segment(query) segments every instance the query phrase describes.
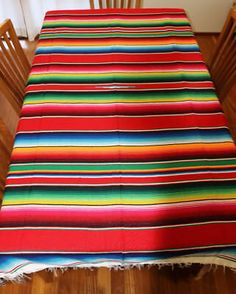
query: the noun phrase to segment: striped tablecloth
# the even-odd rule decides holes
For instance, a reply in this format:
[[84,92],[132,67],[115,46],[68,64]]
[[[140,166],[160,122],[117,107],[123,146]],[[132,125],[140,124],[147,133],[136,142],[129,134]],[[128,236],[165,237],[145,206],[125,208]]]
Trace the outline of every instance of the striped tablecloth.
[[46,14],[28,85],[18,129],[0,215],[0,279],[12,279],[44,268],[105,266],[112,267],[124,267],[148,264],[177,264],[202,263],[223,265],[236,268],[236,185],[236,150],[228,130],[208,72],[200,53],[184,10],[178,9],[157,9],[123,10],[112,10],[76,11],[51,11]]

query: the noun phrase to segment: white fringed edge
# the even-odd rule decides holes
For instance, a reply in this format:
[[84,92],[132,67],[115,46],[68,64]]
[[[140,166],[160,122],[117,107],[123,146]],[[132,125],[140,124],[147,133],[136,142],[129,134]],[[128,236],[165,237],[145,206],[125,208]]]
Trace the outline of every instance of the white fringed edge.
[[137,268],[141,269],[145,266],[151,267],[152,266],[156,266],[160,269],[166,266],[171,266],[173,270],[175,266],[182,268],[189,267],[193,264],[209,265],[209,270],[213,267],[216,268],[221,265],[225,269],[226,267],[236,272],[236,263],[232,261],[223,259],[224,258],[210,256],[206,257],[202,256],[201,257],[197,256],[186,256],[184,257],[174,258],[162,260],[154,260],[145,262],[137,263],[122,263],[115,261],[92,263],[74,263],[70,265],[63,266],[55,265],[39,264],[31,263],[21,267],[22,268],[12,273],[0,274],[0,285],[1,285],[9,281],[17,283],[21,283],[30,278],[28,275],[39,271],[46,270],[56,273],[57,269],[63,272],[69,269],[90,269],[92,270],[96,268],[103,267],[116,270],[124,270],[133,268]]

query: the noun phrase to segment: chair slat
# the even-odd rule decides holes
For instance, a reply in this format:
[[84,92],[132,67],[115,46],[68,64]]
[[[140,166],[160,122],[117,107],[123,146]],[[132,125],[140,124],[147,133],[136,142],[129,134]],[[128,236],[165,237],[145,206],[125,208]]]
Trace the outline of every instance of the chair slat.
[[90,0],[90,8],[93,9],[95,8],[94,3],[94,1],[92,0]]
[[3,54],[4,62],[6,62],[7,63],[6,70],[10,72],[11,74],[20,85],[22,83],[23,87],[24,85],[24,79],[21,71],[19,70],[15,61],[9,53],[5,46],[4,45],[4,44],[1,39],[0,42],[0,46],[2,50]]
[[141,0],[136,0],[136,3],[135,8],[140,8],[141,6]]
[[221,67],[221,71],[217,71],[214,76],[215,79],[224,80],[226,76],[226,75],[232,67],[236,52],[236,40],[235,38],[234,42],[228,44],[228,46],[225,51],[224,53],[225,57],[219,60],[218,66]]
[[9,88],[10,89],[14,91],[18,97],[17,93],[19,92],[22,95],[24,95],[24,92],[22,88],[24,86],[21,80],[19,80],[14,71],[8,63],[6,58],[2,52],[0,52],[0,60],[1,58],[0,65],[0,70],[2,78],[5,80],[6,84],[8,84]]
[[4,34],[3,35],[4,41],[5,41],[10,51],[11,55],[12,55],[14,60],[18,61],[18,64],[17,64],[19,68],[19,70],[22,75],[24,80],[27,79],[28,74],[28,70],[26,69],[22,63],[22,62],[17,54],[17,53],[12,44],[9,38],[6,33]]
[[[231,81],[232,77],[236,72],[236,57],[235,54],[232,58],[232,62],[231,64],[226,66],[226,67],[223,71],[223,75],[219,77],[219,81],[220,81],[222,85],[221,89],[222,87],[223,89],[230,84],[231,84]],[[221,90],[220,88],[219,91]]]
[[30,69],[30,64],[21,46],[17,36],[14,29],[13,25],[11,21],[9,21],[9,34],[12,41],[18,54],[20,59],[22,63],[29,72]]
[[15,95],[15,99],[18,100],[18,104],[21,104],[25,91],[24,91],[30,68],[29,62],[25,55],[23,50],[18,39],[13,26],[10,20],[6,20],[0,27],[0,50],[1,48],[0,57],[0,67],[1,79],[3,79],[6,85],[8,85],[10,93]]

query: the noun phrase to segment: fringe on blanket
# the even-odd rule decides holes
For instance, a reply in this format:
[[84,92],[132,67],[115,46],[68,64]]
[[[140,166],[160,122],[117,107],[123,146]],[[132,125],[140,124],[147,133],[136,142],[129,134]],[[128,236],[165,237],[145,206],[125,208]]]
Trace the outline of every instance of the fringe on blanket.
[[115,262],[102,262],[94,264],[87,264],[83,263],[73,264],[65,266],[40,264],[28,264],[24,266],[19,270],[17,272],[5,274],[1,274],[0,279],[0,286],[8,282],[18,283],[22,283],[32,278],[29,275],[39,271],[46,270],[52,272],[56,275],[58,270],[64,272],[70,269],[76,270],[77,269],[88,269],[92,270],[101,267],[105,267],[111,270],[125,270],[134,268],[138,268],[140,270],[144,267],[150,268],[154,266],[157,266],[159,270],[165,267],[172,267],[173,271],[176,267],[181,268],[191,267],[194,264],[199,264],[207,267],[203,267],[203,271],[198,274],[195,279],[198,280],[202,278],[204,274],[214,269],[215,270],[219,267],[223,267],[224,272],[226,268],[228,268],[236,273],[236,264],[233,262],[220,259],[222,258],[209,257],[199,258],[193,257],[191,258],[177,258],[164,261],[154,261],[138,263],[125,263],[123,264]]

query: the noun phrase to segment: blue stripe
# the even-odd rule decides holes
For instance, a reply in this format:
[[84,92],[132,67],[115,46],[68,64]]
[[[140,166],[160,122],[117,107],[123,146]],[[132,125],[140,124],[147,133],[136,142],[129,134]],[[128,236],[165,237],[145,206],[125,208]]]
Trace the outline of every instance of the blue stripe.
[[72,54],[76,54],[99,53],[114,53],[112,52],[121,53],[144,53],[167,52],[171,52],[175,51],[186,52],[199,52],[199,48],[198,45],[179,45],[174,44],[170,45],[147,46],[121,46],[117,45],[111,46],[104,46],[96,47],[98,46],[84,47],[67,47],[59,46],[51,47],[53,46],[47,47],[40,47],[36,50],[36,54],[43,54],[62,53],[67,54],[65,53]]
[[231,141],[231,136],[226,128],[219,129],[181,130],[172,131],[134,132],[70,132],[48,133],[32,133],[28,134],[24,133],[17,134],[14,147],[24,147],[47,146],[103,146],[126,145],[134,146],[135,145],[147,146],[152,145],[179,144],[184,143],[195,143],[199,142],[203,143]]
[[0,262],[1,270],[7,271],[11,268],[17,267],[21,264],[31,263],[47,265],[48,267],[53,266],[59,266],[78,263],[90,263],[91,266],[96,263],[104,261],[109,262],[115,262],[116,264],[131,263],[151,262],[163,260],[170,258],[179,257],[189,255],[197,256],[198,255],[213,256],[211,255],[230,256],[232,259],[236,252],[236,247],[213,248],[205,249],[181,250],[174,252],[169,251],[157,252],[147,252],[141,253],[137,252],[133,253],[124,253],[126,252],[118,253],[95,253],[85,254],[87,253],[79,254],[65,254],[67,253],[59,254],[44,254],[40,253],[34,254],[14,254],[0,255]]

